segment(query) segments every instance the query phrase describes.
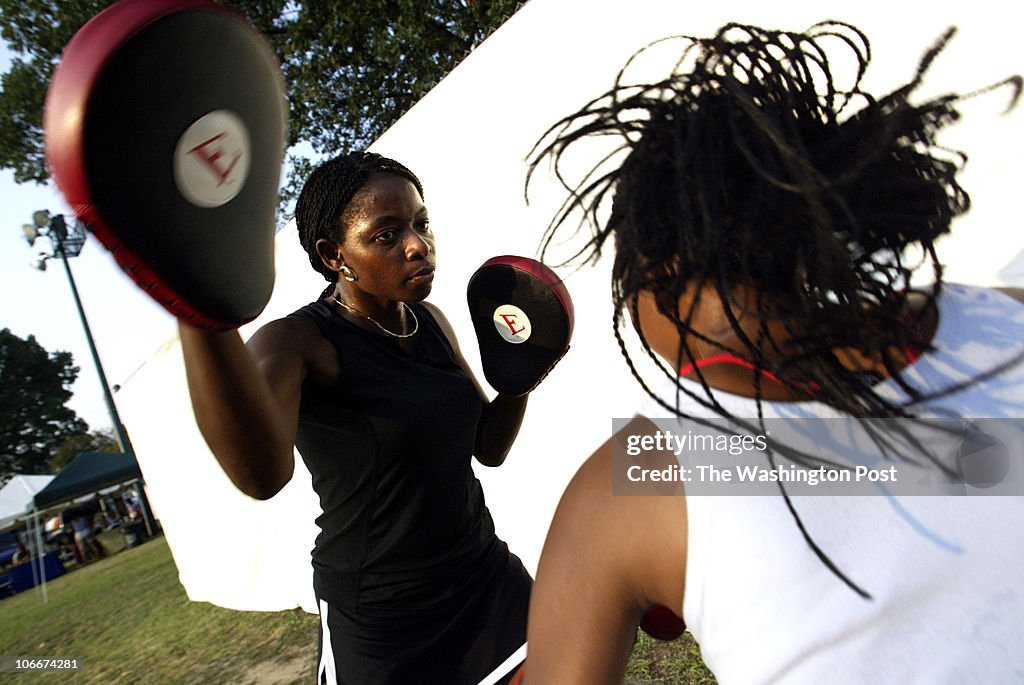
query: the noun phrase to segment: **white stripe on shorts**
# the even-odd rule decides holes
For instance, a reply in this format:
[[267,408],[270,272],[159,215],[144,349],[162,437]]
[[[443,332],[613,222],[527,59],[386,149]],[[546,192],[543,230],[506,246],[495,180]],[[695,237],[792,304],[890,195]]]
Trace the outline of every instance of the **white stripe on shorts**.
[[525,659],[527,655],[527,645],[525,642],[519,649],[510,656],[499,666],[481,681],[478,685],[492,685],[509,673]]
[[328,604],[322,598],[319,602],[322,635],[321,646],[321,654],[317,678],[318,685],[337,685],[337,673],[327,616],[328,612]]

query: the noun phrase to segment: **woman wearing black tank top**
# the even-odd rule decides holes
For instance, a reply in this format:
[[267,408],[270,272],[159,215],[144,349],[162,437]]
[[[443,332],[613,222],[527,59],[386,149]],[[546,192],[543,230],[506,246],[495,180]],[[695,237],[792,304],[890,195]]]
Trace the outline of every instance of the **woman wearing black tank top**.
[[423,302],[432,289],[436,248],[419,179],[402,164],[375,154],[359,152],[326,161],[309,177],[296,206],[297,227],[313,268],[331,283],[317,301],[262,328],[244,345],[237,331],[211,333],[180,324],[191,398],[199,426],[221,466],[240,490],[259,499],[271,498],[291,479],[296,446],[311,473],[323,509],[313,556],[314,586],[322,615],[318,683],[369,685],[373,683],[474,684],[521,661],[531,580],[523,565],[497,536],[470,458],[489,466],[502,464],[519,430],[528,398],[500,395],[488,401],[461,354],[451,327],[438,307]]

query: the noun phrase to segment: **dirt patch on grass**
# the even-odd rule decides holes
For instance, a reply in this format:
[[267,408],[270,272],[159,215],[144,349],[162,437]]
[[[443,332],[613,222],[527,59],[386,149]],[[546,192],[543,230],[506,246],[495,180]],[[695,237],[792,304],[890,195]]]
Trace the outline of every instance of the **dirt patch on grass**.
[[240,685],[305,685],[315,680],[316,665],[315,660],[315,653],[311,653],[307,650],[295,650],[285,655],[281,655],[272,659],[252,664],[241,672],[236,682]]

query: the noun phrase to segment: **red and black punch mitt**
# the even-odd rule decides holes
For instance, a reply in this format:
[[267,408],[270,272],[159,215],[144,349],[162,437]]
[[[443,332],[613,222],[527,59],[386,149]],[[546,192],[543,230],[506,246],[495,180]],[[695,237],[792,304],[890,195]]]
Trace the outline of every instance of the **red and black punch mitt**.
[[44,114],[45,152],[53,177],[74,212],[112,253],[122,268],[151,296],[173,314],[197,326],[212,329],[229,329],[256,318],[266,305],[273,288],[275,215],[285,141],[287,109],[283,80],[275,54],[261,34],[238,12],[208,0],[123,0],[90,19],[68,43],[48,89]]
[[536,260],[515,256],[499,256],[486,261],[471,277],[467,293],[469,307],[479,346],[484,375],[490,385],[500,393],[515,396],[526,394],[538,385],[568,350],[572,333],[574,317],[572,299],[560,278],[549,268]]
[[664,605],[653,605],[644,613],[639,628],[655,639],[663,641],[673,641],[682,635],[686,628],[685,623],[681,617]]

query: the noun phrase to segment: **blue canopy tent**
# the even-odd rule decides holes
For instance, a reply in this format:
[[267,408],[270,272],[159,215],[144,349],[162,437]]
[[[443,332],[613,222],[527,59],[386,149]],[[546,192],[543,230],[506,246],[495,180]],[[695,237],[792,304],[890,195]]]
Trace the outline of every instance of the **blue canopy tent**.
[[85,452],[78,455],[44,488],[34,496],[35,508],[40,511],[96,492],[101,489],[141,478],[141,472],[134,455],[120,452]]
[[[134,454],[115,452],[85,452],[78,455],[44,488],[35,494],[33,498],[36,536],[39,548],[42,549],[42,533],[38,518],[39,512],[69,503],[79,498],[86,497],[106,488],[134,481],[141,481],[142,475]],[[39,576],[41,580],[44,598],[46,602],[46,584],[47,574],[40,557]],[[144,503],[144,514],[148,528],[151,524],[151,518],[147,507]],[[140,498],[145,502],[141,487],[139,487]]]

